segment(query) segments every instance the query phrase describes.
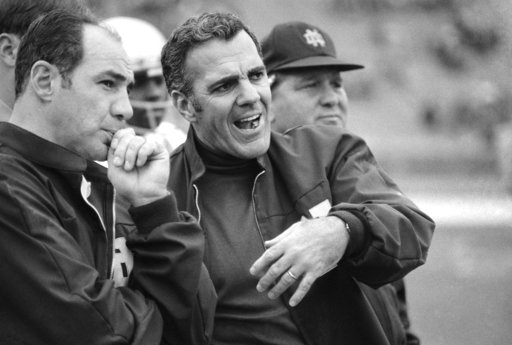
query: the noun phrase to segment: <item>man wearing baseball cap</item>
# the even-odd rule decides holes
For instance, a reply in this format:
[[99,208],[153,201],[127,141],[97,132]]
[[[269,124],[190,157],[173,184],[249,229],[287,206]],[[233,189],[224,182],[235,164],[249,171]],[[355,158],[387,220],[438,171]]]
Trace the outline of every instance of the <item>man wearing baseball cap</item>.
[[[323,30],[316,26],[304,22],[294,21],[276,25],[262,42],[262,49],[263,57],[271,85],[272,97],[271,115],[272,129],[279,132],[285,132],[290,129],[298,126],[312,124],[336,126],[346,128],[348,115],[348,98],[343,86],[343,81],[340,73],[365,68],[361,65],[347,62],[337,57],[336,49],[330,36]],[[407,345],[414,345],[419,344],[419,338],[410,332],[410,322],[408,317],[404,281],[400,280],[394,283],[384,286],[377,290],[361,285],[371,303],[375,306],[380,318],[400,319],[402,324],[395,327],[403,327],[406,333]]]
[[262,42],[262,48],[264,60],[270,80],[272,89],[272,129],[282,132],[295,126],[307,124],[320,124],[346,126],[348,106],[347,96],[344,89],[340,72],[362,69],[362,65],[344,62],[337,57],[336,51],[333,41],[324,31],[317,27],[303,22],[287,22],[274,27],[270,33]]

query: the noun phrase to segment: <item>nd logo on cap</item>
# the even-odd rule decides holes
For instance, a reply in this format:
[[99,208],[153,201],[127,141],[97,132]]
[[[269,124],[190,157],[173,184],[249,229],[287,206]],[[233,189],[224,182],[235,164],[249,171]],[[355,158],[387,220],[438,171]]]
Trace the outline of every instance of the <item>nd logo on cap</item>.
[[311,45],[315,47],[325,47],[326,43],[322,35],[315,29],[306,29],[306,30],[303,36],[305,39],[307,44]]
[[263,58],[268,74],[280,70],[298,68],[322,67],[327,66],[334,68],[340,71],[345,71],[363,68],[363,66],[355,64],[347,63],[337,58],[336,50],[333,42],[330,36],[320,28],[303,22],[293,21],[276,25],[262,42],[262,48]]

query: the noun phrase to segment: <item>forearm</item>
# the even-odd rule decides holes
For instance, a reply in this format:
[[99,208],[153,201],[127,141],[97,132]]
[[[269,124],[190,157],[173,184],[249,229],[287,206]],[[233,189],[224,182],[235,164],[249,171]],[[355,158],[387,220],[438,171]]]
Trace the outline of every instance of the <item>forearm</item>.
[[356,141],[346,154],[347,159],[338,161],[330,178],[334,208],[330,211],[348,222],[351,229],[351,237],[346,255],[343,259],[344,266],[359,280],[373,286],[378,286],[399,279],[416,267],[425,262],[433,233],[434,223],[431,218],[418,209],[416,205],[400,191],[398,187],[376,162],[368,148],[362,141]]
[[210,337],[216,300],[215,291],[212,283],[203,264],[204,238],[203,233],[195,219],[185,213],[178,213],[173,194],[145,206],[130,209],[131,215],[138,229],[138,234],[129,238],[127,244],[135,256],[135,263],[130,285],[142,291],[151,298],[156,301],[164,319],[164,333],[163,338],[166,343],[179,344],[198,344],[207,343]]
[[347,249],[347,254],[342,260],[344,267],[348,269],[356,279],[375,287],[400,279],[413,269],[425,263],[434,227],[434,222],[419,210],[405,206],[378,205],[374,204],[357,206],[345,204],[339,204],[334,208],[342,211],[333,212],[347,220],[346,213],[356,214],[358,221],[350,223],[351,231],[349,245]]
[[[46,220],[47,228],[41,218],[41,231],[36,238],[28,231],[24,231],[22,227],[7,227],[0,221],[0,229],[2,240],[0,244],[0,302],[1,308],[0,323],[5,333],[0,332],[0,343],[7,339],[17,339],[20,343],[35,344],[77,344],[159,344],[162,330],[161,316],[155,304],[137,291],[123,291],[115,288],[112,280],[100,279],[98,272],[89,262],[82,250],[67,233],[55,226],[50,220]],[[11,217],[9,221],[10,225],[22,225],[17,222]],[[51,234],[51,238],[44,238],[45,234]]]

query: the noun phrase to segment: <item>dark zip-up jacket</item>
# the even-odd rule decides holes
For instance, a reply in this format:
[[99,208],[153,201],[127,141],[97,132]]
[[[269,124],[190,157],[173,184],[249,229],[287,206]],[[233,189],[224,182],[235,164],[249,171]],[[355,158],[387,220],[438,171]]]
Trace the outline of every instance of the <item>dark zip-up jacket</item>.
[[[204,236],[196,221],[188,214],[177,210],[174,194],[147,205],[129,209],[139,231],[121,234],[114,229],[114,190],[106,176],[106,169],[93,162],[86,161],[76,154],[9,123],[0,124],[0,344],[56,345],[61,344],[85,345],[116,344],[205,344],[205,313],[213,313],[215,301],[212,297],[206,312],[196,303],[199,291],[215,296],[213,284],[199,284],[204,247]],[[128,248],[133,255],[133,264],[131,254],[121,255]],[[119,253],[121,260],[114,259]]]
[[[403,277],[409,272],[425,262],[435,223],[411,202],[380,167],[364,141],[346,131],[326,126],[303,126],[295,129],[284,135],[272,132],[269,151],[257,159],[261,169],[254,182],[252,200],[259,230],[265,241],[271,239],[299,220],[303,216],[309,218],[327,214],[338,216],[349,224],[351,235],[347,251],[337,267],[317,280],[308,294],[298,306],[290,309],[292,317],[307,344],[365,344],[402,344],[405,340],[401,323],[394,305],[390,314],[386,308],[390,307],[386,295],[391,291],[373,290],[380,287],[393,288],[387,284]],[[198,218],[202,217],[198,200],[202,197],[196,183],[205,172],[205,167],[197,151],[192,128],[184,145],[176,150],[171,157],[171,170],[170,187],[175,191],[179,209],[188,211]],[[322,214],[318,214],[319,205],[331,205]],[[289,293],[284,298],[291,298]]]

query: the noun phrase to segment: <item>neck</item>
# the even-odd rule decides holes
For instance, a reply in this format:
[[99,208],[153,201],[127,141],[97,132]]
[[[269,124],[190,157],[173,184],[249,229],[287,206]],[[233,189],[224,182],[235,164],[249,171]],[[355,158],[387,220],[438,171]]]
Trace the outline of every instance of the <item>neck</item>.
[[14,91],[9,88],[7,84],[9,84],[10,80],[4,80],[6,81],[2,81],[6,84],[2,86],[0,86],[0,121],[7,121],[9,118],[12,111],[13,106],[14,102]]
[[44,108],[39,104],[34,104],[30,98],[25,95],[22,95],[15,104],[12,111],[11,117],[9,118],[9,122],[51,142],[57,143],[53,135],[55,128],[48,120],[50,114],[46,113]]
[[9,109],[9,113],[11,111],[14,105],[15,99],[15,93],[14,86],[15,82],[14,77],[14,68],[9,68],[4,65],[0,65],[0,75],[2,82],[0,86],[0,106],[3,110],[5,108]]
[[7,121],[9,118],[12,112],[12,108],[5,102],[0,98],[0,121]]
[[237,172],[244,171],[248,169],[251,171],[255,169],[256,165],[256,160],[252,159],[243,159],[226,154],[215,152],[210,149],[197,138],[195,138],[196,146],[199,155],[202,159],[207,169],[219,172],[223,172],[221,171],[232,173]]

